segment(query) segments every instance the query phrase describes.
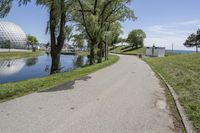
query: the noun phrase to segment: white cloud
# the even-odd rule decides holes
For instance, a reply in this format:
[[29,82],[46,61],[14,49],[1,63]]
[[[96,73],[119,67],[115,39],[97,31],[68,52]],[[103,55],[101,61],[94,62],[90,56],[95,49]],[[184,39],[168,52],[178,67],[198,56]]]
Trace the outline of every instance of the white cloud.
[[156,25],[150,26],[144,29],[147,35],[147,37],[145,41],[145,45],[148,46],[152,46],[154,42],[157,46],[163,46],[167,48],[167,49],[171,49],[172,45],[173,42],[174,44],[174,49],[188,49],[184,47],[183,44],[186,39],[191,33],[196,32],[197,29],[200,28],[200,19],[194,19],[196,20],[192,20],[180,22],[175,22],[170,24]]

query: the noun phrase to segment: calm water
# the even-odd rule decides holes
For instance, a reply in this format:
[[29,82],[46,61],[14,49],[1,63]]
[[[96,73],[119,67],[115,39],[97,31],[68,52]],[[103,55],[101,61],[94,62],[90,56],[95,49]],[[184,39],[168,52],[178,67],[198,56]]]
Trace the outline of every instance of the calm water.
[[[47,55],[43,55],[35,58],[23,59],[19,59],[7,61],[0,61],[0,83],[4,83],[20,81],[22,80],[35,78],[48,76],[50,73],[51,61],[51,57]],[[60,67],[60,71],[63,72],[69,71],[80,67],[86,64],[87,64],[88,60],[87,57],[74,55],[61,55],[60,63],[61,61]]]
[[[173,51],[174,53],[179,54],[186,54],[195,53],[195,51],[185,50],[175,50]],[[166,50],[166,52],[173,52],[171,50]]]

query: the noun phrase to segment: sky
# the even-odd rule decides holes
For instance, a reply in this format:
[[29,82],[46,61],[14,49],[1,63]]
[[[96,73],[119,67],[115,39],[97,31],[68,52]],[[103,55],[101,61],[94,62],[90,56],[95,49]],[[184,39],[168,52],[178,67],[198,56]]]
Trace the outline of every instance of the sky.
[[[121,36],[126,38],[129,32],[134,29],[142,29],[146,33],[147,37],[145,40],[145,46],[151,46],[154,44],[158,46],[166,47],[167,49],[171,49],[173,42],[174,49],[181,50],[191,50],[182,45],[186,39],[191,33],[196,32],[199,27],[200,29],[200,17],[199,10],[200,0],[133,0],[129,7],[134,10],[135,14],[138,18],[136,21],[128,20],[122,23],[124,34]],[[15,23],[21,27],[25,32],[24,33],[36,36],[41,43],[47,43],[49,40],[49,35],[45,35],[45,30],[48,19],[48,12],[46,8],[40,6],[36,6],[33,2],[25,6],[18,7],[18,3],[13,3],[13,7],[12,7],[11,11],[7,17],[1,20],[7,20]]]

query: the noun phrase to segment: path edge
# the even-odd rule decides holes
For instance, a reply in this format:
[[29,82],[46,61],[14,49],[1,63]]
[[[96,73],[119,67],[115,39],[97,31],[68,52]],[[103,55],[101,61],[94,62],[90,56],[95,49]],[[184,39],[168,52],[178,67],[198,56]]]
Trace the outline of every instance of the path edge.
[[178,96],[172,87],[168,83],[165,79],[159,72],[155,71],[154,72],[164,81],[164,85],[165,84],[167,88],[170,92],[172,96],[174,101],[175,101],[175,105],[177,109],[178,113],[180,116],[182,122],[185,129],[186,133],[196,133],[196,132],[192,124],[192,123],[188,118],[185,111],[181,105],[178,99]]

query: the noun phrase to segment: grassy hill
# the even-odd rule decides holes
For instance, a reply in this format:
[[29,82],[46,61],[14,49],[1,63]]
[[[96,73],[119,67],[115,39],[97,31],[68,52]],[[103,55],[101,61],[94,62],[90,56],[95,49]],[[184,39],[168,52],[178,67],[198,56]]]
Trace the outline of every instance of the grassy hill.
[[132,55],[145,54],[145,50],[147,49],[143,48],[136,49],[129,46],[117,46],[119,47],[111,48],[110,47],[110,52],[113,53],[121,54]]
[[154,70],[159,72],[168,82],[174,89],[179,97],[179,100],[186,111],[190,120],[192,120],[194,125],[197,130],[197,132],[200,132],[200,54],[181,54],[177,55],[173,55],[161,58],[148,58],[144,59],[152,68]]

